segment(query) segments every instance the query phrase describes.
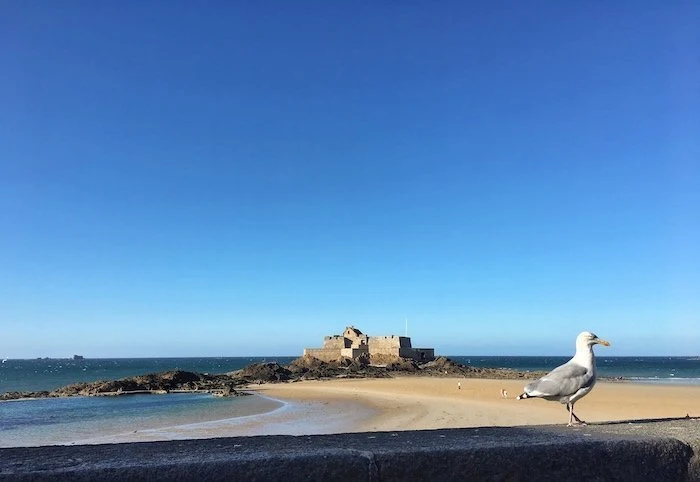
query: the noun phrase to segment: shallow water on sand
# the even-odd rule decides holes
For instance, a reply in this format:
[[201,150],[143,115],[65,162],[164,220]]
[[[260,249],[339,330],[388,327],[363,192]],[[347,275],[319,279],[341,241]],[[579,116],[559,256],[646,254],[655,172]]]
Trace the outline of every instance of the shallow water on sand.
[[209,394],[166,394],[162,395],[137,395],[113,397],[80,397],[0,402],[0,447],[48,445],[61,444],[90,439],[116,436],[146,430],[155,430],[184,425],[208,423],[251,416],[273,411],[284,406],[282,402],[255,395],[224,398],[214,397]]

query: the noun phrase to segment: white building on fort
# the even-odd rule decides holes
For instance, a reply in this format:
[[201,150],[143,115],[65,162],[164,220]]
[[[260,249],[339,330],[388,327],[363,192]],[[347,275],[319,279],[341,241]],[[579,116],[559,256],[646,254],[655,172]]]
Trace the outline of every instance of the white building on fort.
[[410,337],[393,335],[385,336],[369,336],[352,326],[347,326],[342,335],[325,336],[323,348],[304,348],[304,355],[309,355],[324,361],[333,361],[343,357],[355,359],[362,356],[369,356],[369,360],[391,357],[411,358],[417,361],[429,361],[434,359],[434,348],[412,348]]

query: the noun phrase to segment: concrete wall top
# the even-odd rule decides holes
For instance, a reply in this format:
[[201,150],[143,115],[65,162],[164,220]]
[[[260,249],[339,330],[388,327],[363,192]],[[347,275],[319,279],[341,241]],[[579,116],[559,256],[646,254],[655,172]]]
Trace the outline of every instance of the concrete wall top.
[[634,421],[573,428],[562,426],[541,426],[363,433],[310,436],[268,436],[122,444],[0,449],[0,480],[199,480],[294,481],[299,480],[372,481],[427,480],[577,480],[700,481],[700,462],[697,455],[700,444],[700,421],[696,419],[657,421]]

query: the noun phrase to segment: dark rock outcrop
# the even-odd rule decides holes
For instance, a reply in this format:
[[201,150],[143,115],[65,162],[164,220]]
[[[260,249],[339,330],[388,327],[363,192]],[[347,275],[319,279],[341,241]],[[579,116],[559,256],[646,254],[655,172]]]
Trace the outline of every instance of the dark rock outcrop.
[[95,396],[124,395],[144,393],[167,393],[172,391],[185,392],[208,392],[224,396],[234,396],[244,394],[235,389],[246,383],[245,380],[236,379],[226,375],[209,375],[176,370],[157,374],[150,374],[115,380],[77,383],[62,387],[50,392],[13,392],[0,394],[0,400],[8,400],[26,398],[37,398],[83,396]]
[[266,363],[259,363],[249,365],[242,369],[230,373],[229,376],[243,380],[248,383],[253,382],[261,383],[262,382],[271,382],[286,381],[290,379],[291,371],[275,362],[270,362]]
[[486,368],[461,365],[445,357],[438,357],[437,359],[420,365],[421,373],[434,376],[461,376],[467,378],[509,379],[519,379],[523,378],[534,379],[542,376],[547,372],[525,372],[501,368]]
[[148,393],[189,392],[206,392],[221,396],[234,396],[246,393],[237,390],[242,386],[254,383],[271,383],[304,380],[342,378],[386,378],[405,375],[505,379],[533,379],[542,376],[545,372],[521,372],[504,369],[483,368],[461,365],[445,357],[440,357],[427,363],[419,363],[411,359],[396,357],[383,357],[384,365],[370,365],[368,357],[357,359],[343,358],[328,362],[306,355],[295,360],[285,367],[275,362],[252,364],[242,369],[227,374],[213,375],[189,372],[179,370],[143,375],[116,380],[71,384],[50,392],[11,392],[0,394],[0,400],[35,398],[83,396],[106,396]]
[[291,362],[286,368],[293,374],[302,374],[314,370],[318,370],[327,368],[329,364],[326,362],[312,356],[308,355],[303,356],[298,358]]
[[365,357],[356,359],[347,358],[343,357],[330,362],[323,361],[308,355],[305,355],[291,362],[287,367],[295,378],[301,380],[339,378],[384,378],[390,376],[385,368],[379,367],[369,365],[369,358]]
[[440,357],[430,362],[420,363],[412,359],[386,355],[381,357],[382,365],[370,365],[367,360],[343,358],[329,363],[310,356],[306,355],[293,361],[287,368],[291,373],[291,379],[366,378],[380,378],[407,375],[479,378],[504,379],[539,378],[545,372],[522,372],[506,369],[484,368],[461,365],[445,357]]
[[17,400],[23,399],[42,398],[46,398],[50,396],[50,392],[46,391],[28,392],[23,392],[14,391],[10,392],[0,393],[0,401]]
[[397,358],[396,360],[392,361],[385,366],[386,370],[393,372],[399,372],[414,373],[421,369],[418,364],[414,360],[410,359]]

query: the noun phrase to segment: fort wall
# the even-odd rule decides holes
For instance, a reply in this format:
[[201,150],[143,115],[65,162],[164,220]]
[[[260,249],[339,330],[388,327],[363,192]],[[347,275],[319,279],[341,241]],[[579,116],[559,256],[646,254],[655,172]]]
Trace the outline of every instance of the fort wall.
[[326,362],[334,361],[341,357],[341,349],[309,348],[305,348],[303,352],[305,356],[311,356]]
[[333,336],[326,336],[324,339],[324,349],[340,349],[348,347],[346,344],[348,340],[341,335],[337,335]]
[[402,348],[400,353],[406,353],[399,356],[406,358],[411,358],[418,361],[429,361],[435,359],[434,348],[414,348],[406,349]]
[[366,346],[362,348],[346,348],[341,350],[341,357],[351,358],[356,359],[360,357],[365,355],[369,355],[369,350]]
[[410,358],[420,361],[429,361],[434,359],[434,348],[412,348],[410,337],[393,335],[381,336],[369,336],[352,326],[347,326],[342,335],[324,336],[324,348],[305,348],[304,354],[316,357],[324,361],[333,361],[343,357],[356,359],[361,356],[369,355],[370,359],[374,357],[378,358],[395,357]]

